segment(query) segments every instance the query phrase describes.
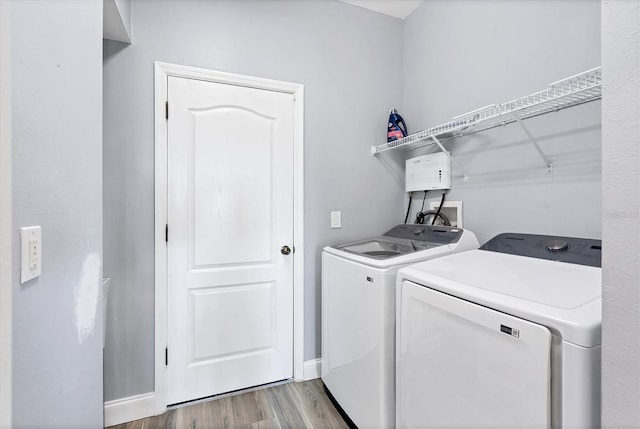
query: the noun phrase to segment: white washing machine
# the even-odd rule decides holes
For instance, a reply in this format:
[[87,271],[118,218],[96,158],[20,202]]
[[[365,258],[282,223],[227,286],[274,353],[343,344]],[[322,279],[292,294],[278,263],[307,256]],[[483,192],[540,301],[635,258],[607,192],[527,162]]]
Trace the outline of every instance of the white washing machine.
[[479,249],[418,264],[403,269],[398,272],[396,375],[397,426],[403,428],[429,427],[438,428],[558,428],[600,428],[601,292],[601,242],[597,240],[522,234],[500,234]]
[[398,225],[380,237],[325,248],[322,255],[322,379],[331,394],[351,420],[360,428],[394,426],[395,418],[394,388],[395,346],[395,285],[398,268],[412,263],[477,248],[479,244],[475,235],[470,231],[459,228],[418,225]]

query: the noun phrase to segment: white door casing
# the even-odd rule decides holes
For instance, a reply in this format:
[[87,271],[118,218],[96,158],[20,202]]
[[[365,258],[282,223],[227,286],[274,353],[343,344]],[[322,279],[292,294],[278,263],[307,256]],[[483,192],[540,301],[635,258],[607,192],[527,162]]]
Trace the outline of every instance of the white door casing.
[[[302,249],[302,86],[160,63],[156,64],[156,411],[161,412],[169,404],[285,378],[302,379],[302,254],[281,255],[280,246]],[[273,136],[290,141],[290,147],[282,151],[274,151]],[[172,144],[177,139],[181,129],[189,130],[188,144]],[[253,144],[266,134],[271,141],[268,146]],[[167,129],[164,102],[169,99],[170,122]],[[165,365],[165,349],[169,338],[169,370]],[[234,106],[239,96],[249,103],[242,107]],[[251,310],[239,311],[240,302],[249,303]],[[188,313],[174,320],[179,308],[187,309]],[[193,172],[179,171],[182,164],[191,166]],[[169,246],[164,241],[167,222],[169,226]],[[266,208],[273,203],[280,207],[280,212]],[[214,389],[202,380],[216,380]],[[278,302],[289,302],[288,309],[279,307]],[[253,126],[241,126],[238,121],[249,121]],[[289,116],[287,125],[277,118]],[[282,196],[287,194],[290,201],[283,203]],[[193,386],[185,391],[180,385]],[[206,340],[196,341],[194,335]]]
[[11,427],[12,421],[12,306],[13,299],[12,294],[13,289],[12,276],[12,217],[11,146],[12,142],[11,78],[11,43],[10,39],[11,29],[11,2],[0,2],[0,286],[0,417],[0,427]]

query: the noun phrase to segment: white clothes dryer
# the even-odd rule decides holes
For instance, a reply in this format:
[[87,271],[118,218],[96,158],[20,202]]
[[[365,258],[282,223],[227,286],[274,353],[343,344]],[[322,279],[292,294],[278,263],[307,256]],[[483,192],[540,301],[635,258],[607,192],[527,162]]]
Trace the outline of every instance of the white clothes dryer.
[[396,422],[399,428],[433,427],[462,428],[558,428],[600,428],[601,292],[601,242],[597,240],[510,233],[496,236],[479,249],[413,265],[398,271],[397,323]]
[[398,225],[382,236],[340,245],[325,247],[322,256],[322,379],[329,392],[349,418],[360,428],[394,426],[395,420],[394,384],[395,352],[395,295],[396,275],[399,268],[414,263],[476,248],[480,246],[474,233],[460,228],[419,225]]

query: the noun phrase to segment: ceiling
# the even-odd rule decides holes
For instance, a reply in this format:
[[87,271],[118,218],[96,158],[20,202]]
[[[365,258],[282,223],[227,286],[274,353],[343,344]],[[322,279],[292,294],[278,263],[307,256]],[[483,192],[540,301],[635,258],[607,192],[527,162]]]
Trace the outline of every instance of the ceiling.
[[341,0],[340,1],[357,6],[402,19],[404,19],[409,15],[421,4],[423,0]]

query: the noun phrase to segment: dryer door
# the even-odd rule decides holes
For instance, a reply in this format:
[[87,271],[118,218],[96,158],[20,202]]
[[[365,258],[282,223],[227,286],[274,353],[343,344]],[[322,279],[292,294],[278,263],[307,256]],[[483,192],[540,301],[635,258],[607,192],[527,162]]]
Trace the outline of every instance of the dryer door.
[[550,359],[551,335],[548,328],[406,281],[401,285],[397,331],[397,427],[499,428],[550,428]]

